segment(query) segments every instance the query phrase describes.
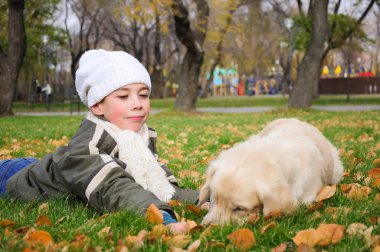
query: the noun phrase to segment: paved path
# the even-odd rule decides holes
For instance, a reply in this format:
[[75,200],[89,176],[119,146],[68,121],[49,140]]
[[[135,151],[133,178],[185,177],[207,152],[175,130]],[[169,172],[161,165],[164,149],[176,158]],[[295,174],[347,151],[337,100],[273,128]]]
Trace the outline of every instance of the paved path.
[[[217,108],[198,108],[197,111],[202,112],[207,112],[228,113],[256,113],[269,111],[274,109],[278,107],[221,107]],[[380,105],[345,105],[343,106],[312,106],[311,108],[318,110],[325,111],[363,111],[376,110],[380,110]],[[71,116],[70,112],[19,112],[15,114],[18,115],[41,116],[51,116],[62,115]],[[156,109],[152,109],[150,114],[156,114],[161,112],[163,110]],[[78,114],[77,112],[71,114],[74,115],[85,115],[88,111],[82,111]]]

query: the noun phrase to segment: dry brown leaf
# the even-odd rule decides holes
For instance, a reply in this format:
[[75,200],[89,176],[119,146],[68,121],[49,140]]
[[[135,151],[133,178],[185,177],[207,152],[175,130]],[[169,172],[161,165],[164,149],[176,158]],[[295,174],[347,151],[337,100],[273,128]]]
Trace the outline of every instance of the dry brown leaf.
[[283,243],[279,245],[272,249],[271,252],[282,252],[286,251],[287,247],[287,244],[285,243]]
[[349,192],[350,188],[351,190],[352,184],[342,184],[341,183],[340,188],[342,192],[342,193],[346,193]]
[[378,246],[377,246],[371,251],[374,252],[380,252],[380,245]]
[[317,231],[322,239],[318,242],[318,245],[322,246],[326,246],[331,244],[335,244],[337,243],[343,238],[344,234],[345,227],[341,225],[333,224],[327,224],[321,223],[317,229]]
[[30,228],[26,226],[22,227],[21,227],[15,230],[14,229],[14,233],[19,234],[26,234],[29,230]]
[[168,205],[172,207],[177,206],[181,206],[182,204],[180,201],[176,200],[170,200],[168,203]]
[[176,235],[167,241],[167,244],[170,246],[181,248],[183,248],[187,246],[191,241],[191,236],[187,235]]
[[315,211],[321,209],[323,207],[324,203],[323,201],[318,201],[320,202],[314,202],[310,204],[307,205],[307,209],[310,211]]
[[350,191],[349,190],[348,197],[351,199],[364,199],[368,198],[369,193],[371,192],[371,188],[370,188],[367,186],[362,186],[358,184],[353,184]]
[[321,188],[321,189],[318,193],[315,201],[318,202],[331,198],[336,192],[336,186],[335,184],[330,186],[325,186]]
[[160,225],[155,225],[152,230],[152,232],[148,235],[150,240],[154,240],[162,238],[165,235],[169,232],[169,230],[167,226],[163,224],[158,224]]
[[256,241],[255,237],[252,231],[248,229],[244,228],[235,231],[228,235],[227,238],[238,250],[243,251],[247,251],[255,245]]
[[264,233],[269,229],[273,228],[277,226],[277,223],[272,221],[273,222],[271,222],[265,226],[260,229],[260,232],[263,234]]
[[212,224],[210,225],[200,234],[200,238],[204,240],[206,240],[211,236],[212,232],[212,230],[216,228],[219,225]]
[[380,158],[377,158],[373,160],[373,164],[375,167],[379,167],[380,169]]
[[308,245],[303,243],[297,248],[296,252],[315,252],[316,250]]
[[51,226],[52,223],[51,222],[49,218],[47,217],[49,216],[43,215],[42,215],[38,217],[36,221],[36,225],[39,226]]
[[373,180],[372,185],[374,187],[379,187],[380,183],[380,178],[377,178]]
[[88,237],[86,235],[82,234],[77,234],[74,239],[70,242],[70,247],[75,250],[83,250],[83,249],[86,244],[88,240]]
[[254,226],[260,219],[260,215],[255,213],[251,213],[253,214],[249,214],[247,219],[247,223],[252,226]]
[[373,242],[372,237],[372,232],[373,228],[372,226],[370,227],[363,232],[363,236],[365,240],[368,247],[370,247],[371,246]]
[[6,220],[1,220],[0,223],[0,227],[8,227],[12,228],[16,223],[10,220],[4,219]]
[[148,208],[146,212],[146,217],[150,223],[154,225],[158,224],[162,224],[163,222],[163,215],[161,211],[153,204],[151,204]]
[[201,212],[200,208],[194,205],[186,205],[186,209],[194,213],[199,217],[202,217],[203,215]]
[[46,201],[45,203],[42,203],[38,208],[38,214],[41,215],[46,215],[48,213],[49,209],[49,205]]
[[110,233],[111,227],[105,227],[103,228],[99,231],[97,233],[100,238],[104,238],[108,237]]
[[137,251],[138,250],[142,247],[144,246],[144,241],[140,238],[136,236],[132,236],[128,235],[125,240],[127,248],[133,251]]
[[367,229],[367,226],[361,223],[351,223],[349,227],[346,229],[346,233],[350,235],[355,235],[364,233],[362,232]]
[[264,220],[275,219],[276,219],[283,216],[284,215],[283,211],[278,209],[279,210],[275,210],[268,213],[264,218]]
[[378,168],[374,168],[368,171],[367,172],[367,173],[369,177],[374,179],[376,178],[380,178],[380,167]]
[[39,244],[41,244],[45,247],[54,243],[52,236],[48,232],[41,230],[30,229],[24,238],[25,242],[33,246],[35,246]]
[[309,247],[313,247],[319,242],[321,238],[319,233],[314,229],[311,228],[311,229],[302,230],[298,232],[297,232],[296,236],[292,238],[293,242],[298,246],[302,245],[300,244],[305,244],[309,246]]

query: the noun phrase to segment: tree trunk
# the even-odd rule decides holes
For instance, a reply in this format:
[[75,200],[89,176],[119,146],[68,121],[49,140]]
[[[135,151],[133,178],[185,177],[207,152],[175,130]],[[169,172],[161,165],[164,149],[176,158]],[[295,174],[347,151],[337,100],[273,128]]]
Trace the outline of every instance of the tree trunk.
[[289,107],[298,108],[305,108],[310,107],[313,95],[320,79],[320,69],[325,43],[327,42],[329,30],[328,21],[328,0],[319,0],[317,1],[311,1],[312,7],[312,23],[313,21],[311,38],[305,55],[298,69],[298,75],[291,95],[289,101]]
[[8,0],[9,13],[8,14],[8,50],[7,55],[0,55],[0,116],[5,116],[12,115],[12,105],[15,87],[17,86],[17,81],[19,73],[26,50],[26,37],[24,25],[24,0]]
[[207,28],[209,9],[207,2],[204,0],[199,0],[195,1],[197,6],[198,30],[193,30],[191,29],[188,11],[181,0],[175,0],[171,6],[174,15],[176,36],[187,49],[187,51],[181,63],[180,70],[180,77],[178,93],[175,103],[175,108],[186,111],[194,111],[198,93],[198,84],[201,67],[204,59],[203,42],[204,41]]

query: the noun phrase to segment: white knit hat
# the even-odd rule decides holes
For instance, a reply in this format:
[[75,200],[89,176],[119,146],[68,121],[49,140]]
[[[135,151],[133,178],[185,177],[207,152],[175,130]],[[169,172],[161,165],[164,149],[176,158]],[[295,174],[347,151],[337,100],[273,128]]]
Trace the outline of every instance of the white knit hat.
[[89,107],[94,105],[112,92],[126,85],[136,83],[144,83],[151,91],[151,82],[149,73],[143,65],[134,57],[123,51],[108,51],[101,49],[93,49],[85,52],[81,57],[79,63],[79,67],[76,72],[75,85],[82,102]]

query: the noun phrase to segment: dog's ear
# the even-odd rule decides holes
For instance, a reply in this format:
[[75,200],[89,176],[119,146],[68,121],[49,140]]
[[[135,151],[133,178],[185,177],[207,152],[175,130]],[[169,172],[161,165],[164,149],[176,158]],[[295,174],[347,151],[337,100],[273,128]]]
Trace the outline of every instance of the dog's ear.
[[198,206],[202,205],[204,203],[208,200],[209,200],[211,195],[211,191],[210,184],[212,179],[216,172],[217,168],[217,166],[213,163],[211,163],[207,170],[207,174],[206,181],[202,188],[200,190],[198,202]]
[[299,202],[291,192],[289,186],[285,185],[277,185],[269,191],[265,196],[264,194],[262,198],[263,210],[264,216],[271,212],[278,210],[280,210],[287,214],[291,213],[297,209]]

